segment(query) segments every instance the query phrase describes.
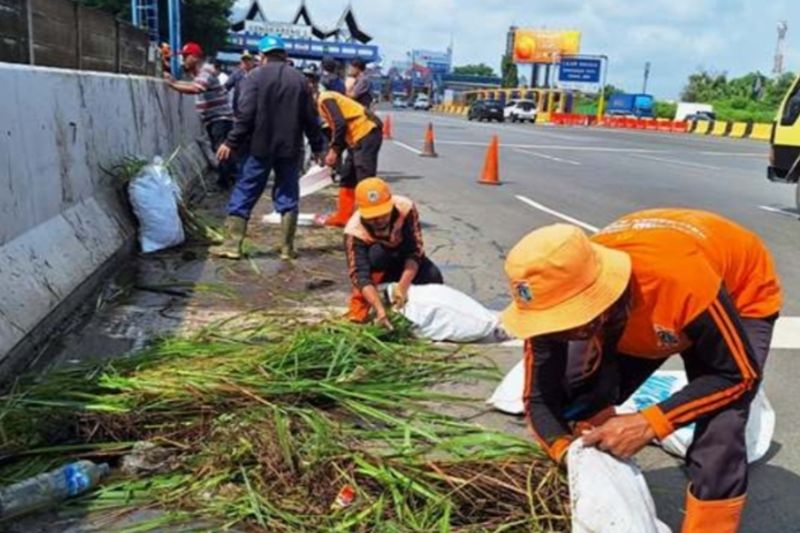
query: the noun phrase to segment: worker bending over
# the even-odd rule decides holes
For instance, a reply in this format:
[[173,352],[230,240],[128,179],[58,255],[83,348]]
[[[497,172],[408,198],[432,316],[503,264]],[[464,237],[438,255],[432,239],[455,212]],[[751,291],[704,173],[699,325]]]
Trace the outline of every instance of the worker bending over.
[[358,209],[345,226],[345,247],[352,288],[348,317],[355,322],[365,322],[369,316],[370,310],[374,310],[376,323],[391,328],[386,311],[376,285],[382,283],[397,282],[391,298],[396,309],[405,306],[410,285],[443,284],[443,277],[436,265],[425,255],[418,212],[413,202],[407,198],[393,195],[387,184],[379,177],[371,177],[359,183],[354,192]]
[[325,165],[335,168],[344,150],[349,147],[349,154],[342,167],[337,212],[326,220],[327,225],[343,228],[353,214],[355,207],[355,186],[366,178],[377,175],[378,157],[382,142],[382,124],[374,114],[356,101],[328,88],[318,95],[319,114],[331,130],[330,147],[325,157]]
[[[537,440],[555,461],[561,462],[571,440],[582,434],[584,442],[621,458],[629,458],[654,439],[663,440],[681,426],[695,423],[694,439],[686,457],[689,479],[683,532],[729,533],[738,529],[747,487],[747,461],[745,431],[750,405],[760,383],[774,326],[781,304],[781,292],[770,253],[755,234],[715,214],[695,210],[657,209],[628,214],[589,239],[579,228],[561,223],[529,233],[510,251],[505,264],[514,302],[502,313],[505,329],[525,341],[526,379],[524,394],[526,416]],[[613,406],[622,403],[672,354],[681,354],[690,383],[667,399],[635,414],[614,416]]]

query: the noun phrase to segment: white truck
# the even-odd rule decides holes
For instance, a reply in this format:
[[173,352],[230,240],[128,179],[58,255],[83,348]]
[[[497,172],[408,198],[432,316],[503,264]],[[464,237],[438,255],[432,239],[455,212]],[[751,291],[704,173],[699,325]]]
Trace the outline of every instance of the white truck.
[[714,112],[713,105],[709,104],[682,102],[678,102],[675,118],[676,121],[681,121],[689,119],[691,120],[706,117],[713,117]]

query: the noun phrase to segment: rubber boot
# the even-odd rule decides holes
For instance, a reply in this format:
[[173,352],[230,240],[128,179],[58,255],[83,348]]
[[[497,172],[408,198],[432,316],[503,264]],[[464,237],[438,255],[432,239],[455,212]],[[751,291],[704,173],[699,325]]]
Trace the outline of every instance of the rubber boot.
[[243,218],[235,216],[228,216],[225,221],[225,240],[221,245],[209,247],[209,251],[212,256],[223,258],[238,260],[242,257],[242,245],[246,234],[247,220]]
[[739,527],[741,516],[745,503],[746,495],[724,500],[700,500],[693,496],[689,487],[686,494],[686,510],[681,533],[736,533]]
[[297,226],[299,213],[296,210],[283,214],[281,218],[282,234],[281,259],[284,260],[291,260],[297,257],[294,247],[294,242]]
[[353,188],[340,187],[339,192],[337,212],[326,219],[325,223],[327,226],[338,227],[344,227],[352,216],[355,210],[355,189]]

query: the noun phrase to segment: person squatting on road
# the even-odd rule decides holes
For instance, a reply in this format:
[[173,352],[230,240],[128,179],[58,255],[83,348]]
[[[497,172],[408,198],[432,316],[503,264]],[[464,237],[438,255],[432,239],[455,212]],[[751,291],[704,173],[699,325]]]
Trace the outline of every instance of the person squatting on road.
[[[747,463],[745,430],[750,404],[760,384],[775,322],[781,306],[781,293],[771,254],[755,234],[713,213],[678,209],[655,209],[629,214],[589,238],[577,227],[558,223],[529,233],[509,253],[505,266],[514,302],[502,314],[505,329],[525,341],[526,381],[524,396],[527,419],[537,440],[555,461],[561,462],[571,441],[581,435],[584,442],[621,458],[631,457],[654,439],[663,439],[682,426],[695,423],[694,439],[685,458],[689,476],[683,532],[733,533],[738,529],[747,489]],[[613,406],[621,403],[673,354],[681,354],[689,381],[687,386],[662,402],[634,414],[614,416]]]
[[[167,72],[163,75],[171,88],[183,94],[196,95],[196,108],[210,140],[212,149],[216,152],[225,140],[233,126],[233,111],[225,89],[217,76],[214,65],[204,61],[205,55],[199,44],[192,42],[188,42],[183,47],[180,53],[183,57],[183,66],[186,72],[194,78],[191,82],[177,81]],[[223,189],[228,189],[234,184],[237,172],[237,167],[234,160],[219,161],[218,168],[218,185]]]
[[396,282],[392,299],[396,308],[404,308],[410,285],[443,284],[442,274],[435,264],[425,255],[418,211],[410,199],[392,194],[388,185],[379,177],[371,177],[360,182],[354,191],[358,209],[349,220],[345,228],[345,248],[352,289],[349,306],[348,318],[355,322],[366,322],[371,310],[375,310],[375,322],[391,329],[387,313],[376,285],[383,283]]
[[242,174],[232,192],[227,209],[226,230],[226,241],[220,246],[212,248],[212,254],[237,260],[242,254],[242,244],[251,212],[266,187],[270,172],[274,170],[275,180],[272,191],[273,208],[281,215],[282,233],[281,259],[295,258],[294,241],[299,211],[299,161],[303,146],[303,134],[307,137],[316,158],[321,159],[322,137],[318,116],[305,77],[298,71],[288,65],[284,42],[280,37],[268,35],[259,42],[263,65],[253,70],[243,81],[238,113],[234,127],[217,152],[218,159],[225,162],[233,152],[249,142],[248,154],[242,168]]
[[337,212],[327,218],[325,223],[330,226],[344,227],[354,213],[355,205],[355,187],[363,180],[377,174],[378,157],[382,142],[382,123],[372,112],[354,100],[328,88],[318,95],[319,114],[331,130],[330,147],[325,157],[324,163],[331,168],[335,168],[343,151],[349,147],[349,155],[342,166]]

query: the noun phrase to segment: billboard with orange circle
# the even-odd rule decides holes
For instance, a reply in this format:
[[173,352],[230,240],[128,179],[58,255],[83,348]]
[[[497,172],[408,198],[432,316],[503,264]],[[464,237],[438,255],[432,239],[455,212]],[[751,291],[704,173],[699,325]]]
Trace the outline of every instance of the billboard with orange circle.
[[573,30],[551,30],[529,29],[517,29],[514,34],[513,61],[517,63],[552,63],[557,61],[560,56],[575,55],[580,52],[580,46],[581,32]]

